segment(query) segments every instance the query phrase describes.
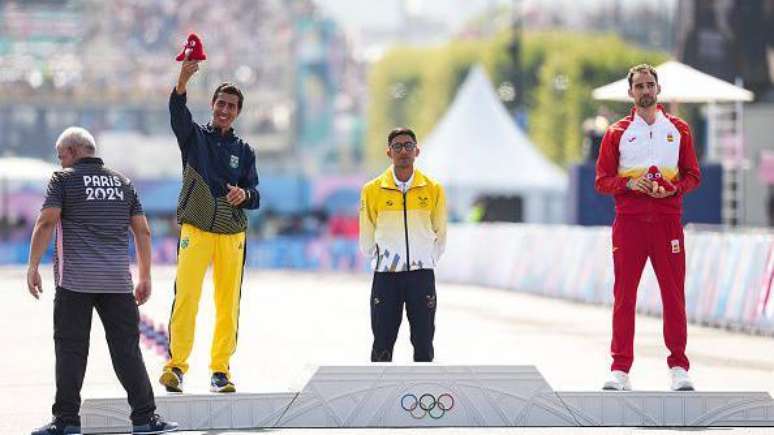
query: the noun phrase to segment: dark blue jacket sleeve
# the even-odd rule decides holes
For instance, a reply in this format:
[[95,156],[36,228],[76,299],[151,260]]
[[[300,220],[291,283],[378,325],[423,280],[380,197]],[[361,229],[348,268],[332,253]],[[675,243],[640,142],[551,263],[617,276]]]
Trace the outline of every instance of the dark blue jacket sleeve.
[[260,204],[260,194],[257,188],[259,181],[256,166],[256,158],[254,150],[249,145],[245,144],[246,148],[247,146],[245,171],[239,181],[239,186],[246,190],[248,197],[240,206],[241,208],[250,209],[258,209]]
[[184,150],[190,145],[195,129],[195,124],[193,121],[192,115],[186,105],[187,99],[187,94],[179,95],[174,88],[170,96],[169,105],[171,126],[173,131],[176,136],[180,149]]

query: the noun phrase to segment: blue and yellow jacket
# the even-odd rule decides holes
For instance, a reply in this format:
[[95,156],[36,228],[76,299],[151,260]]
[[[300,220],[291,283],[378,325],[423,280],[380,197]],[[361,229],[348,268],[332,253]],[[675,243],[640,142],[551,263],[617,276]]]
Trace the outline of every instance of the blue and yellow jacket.
[[[223,135],[209,124],[201,125],[194,122],[186,103],[186,94],[180,95],[173,89],[169,103],[171,125],[181,151],[183,175],[183,185],[178,199],[177,218],[179,223],[187,223],[205,231],[226,234],[238,233],[247,230],[247,220],[243,209],[255,209],[259,207],[260,197],[257,189],[258,181],[255,152],[248,144],[234,134],[233,129]],[[228,192],[227,183],[245,189],[248,198],[237,207],[231,206],[225,198]]]
[[365,255],[371,257],[374,271],[381,272],[396,272],[434,268],[444,250],[446,241],[446,225],[447,221],[444,191],[440,184],[415,169],[411,185],[404,194],[395,183],[392,166],[381,175],[368,183],[362,188],[360,215],[360,248]]

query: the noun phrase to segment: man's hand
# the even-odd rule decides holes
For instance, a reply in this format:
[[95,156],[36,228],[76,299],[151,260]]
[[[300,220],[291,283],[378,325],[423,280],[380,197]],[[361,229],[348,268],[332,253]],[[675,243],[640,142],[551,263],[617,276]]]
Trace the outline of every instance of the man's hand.
[[237,186],[234,186],[230,184],[227,184],[229,191],[227,194],[226,198],[230,205],[235,206],[239,205],[246,200],[247,194],[245,190]]
[[149,280],[140,280],[135,287],[134,295],[136,302],[138,306],[142,305],[147,302],[151,295],[152,290],[151,281]]
[[649,194],[652,192],[653,187],[653,183],[646,178],[645,175],[643,175],[637,178],[630,178],[626,185],[629,190],[637,191],[642,193]]
[[180,95],[185,94],[187,84],[190,79],[199,69],[199,61],[192,60],[188,60],[188,56],[186,56],[186,60],[183,61],[182,64],[178,80],[176,87],[176,92]]
[[27,271],[27,282],[28,290],[33,297],[39,300],[39,294],[43,293],[42,285],[42,281],[37,267],[30,266]]
[[[677,194],[677,189],[673,186],[672,190],[668,190],[664,187],[659,185],[655,182],[653,182],[653,190],[647,194],[650,196],[659,199],[668,197]],[[665,181],[668,183],[668,181],[664,180]]]

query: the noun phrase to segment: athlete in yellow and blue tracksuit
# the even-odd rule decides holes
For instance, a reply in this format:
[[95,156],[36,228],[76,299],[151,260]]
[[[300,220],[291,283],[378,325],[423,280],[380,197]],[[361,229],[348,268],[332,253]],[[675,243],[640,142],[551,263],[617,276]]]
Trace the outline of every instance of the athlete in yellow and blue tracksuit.
[[413,167],[414,158],[419,154],[415,135],[410,129],[394,129],[388,137],[387,154],[394,163],[382,175],[367,183],[362,190],[360,214],[360,246],[363,253],[371,259],[374,272],[371,296],[371,321],[374,338],[370,361],[379,362],[391,361],[394,347],[402,317],[404,303],[411,331],[411,341],[414,348],[414,361],[431,362],[434,356],[433,340],[435,328],[434,321],[437,304],[435,287],[434,268],[444,250],[446,238],[446,212],[444,192],[440,184]]
[[245,244],[247,221],[244,209],[257,209],[259,205],[258,180],[255,154],[252,148],[235,134],[231,126],[241,110],[243,99],[240,89],[229,83],[220,84],[212,98],[212,121],[206,125],[195,124],[186,105],[186,85],[191,76],[199,69],[196,61],[184,61],[176,88],[172,92],[169,103],[171,125],[181,151],[183,170],[183,185],[178,199],[177,218],[181,225],[174,299],[169,326],[169,357],[160,381],[169,391],[182,392],[182,379],[189,366],[187,361],[193,346],[196,317],[205,273],[212,262],[214,275],[215,327],[211,350],[211,392],[235,392],[229,368],[230,357],[236,351],[240,296],[246,250]]

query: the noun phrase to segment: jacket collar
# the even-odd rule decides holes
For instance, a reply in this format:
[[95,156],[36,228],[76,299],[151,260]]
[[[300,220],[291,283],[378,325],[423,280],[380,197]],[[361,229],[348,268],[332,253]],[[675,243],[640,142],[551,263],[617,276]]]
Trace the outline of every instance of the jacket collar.
[[[657,108],[656,112],[655,123],[661,122],[660,121],[665,118],[666,111],[663,105],[657,103],[656,110]],[[638,121],[647,124],[642,117],[638,115],[636,110],[636,106],[633,106],[630,113],[630,119],[633,121]]]
[[[393,171],[393,167],[389,166],[382,174],[379,178],[380,180],[380,186],[385,189],[400,190],[396,184],[394,178]],[[413,181],[410,187],[409,185],[409,190],[416,187],[422,187],[427,185],[427,180],[425,176],[415,166],[413,176]]]
[[97,157],[84,157],[74,162],[73,166],[77,165],[92,164],[100,165],[104,165],[103,161],[101,158]]
[[[204,130],[212,134],[221,135],[220,131],[213,126],[211,122],[209,122],[204,126]],[[235,135],[233,127],[231,127],[226,133],[223,137],[230,138],[235,137]]]

